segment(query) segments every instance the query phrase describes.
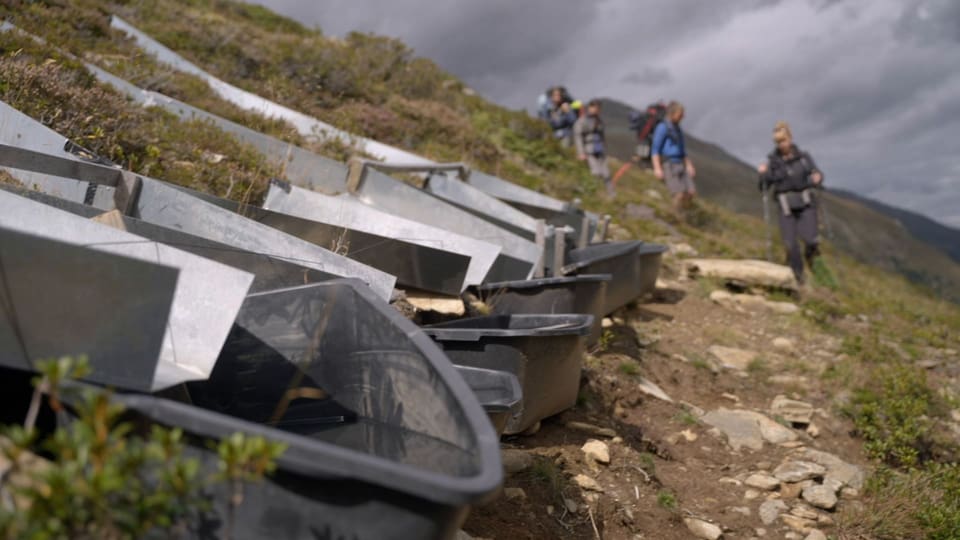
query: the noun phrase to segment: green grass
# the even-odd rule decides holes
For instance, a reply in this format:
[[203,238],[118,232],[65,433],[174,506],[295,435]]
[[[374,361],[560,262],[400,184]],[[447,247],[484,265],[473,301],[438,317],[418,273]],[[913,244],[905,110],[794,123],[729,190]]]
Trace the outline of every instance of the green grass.
[[609,350],[615,339],[616,335],[612,330],[608,329],[603,329],[600,338],[599,337],[596,347],[595,345],[597,351],[602,352]]
[[700,424],[699,420],[696,416],[691,413],[687,411],[680,412],[674,417],[676,421],[682,424],[689,426],[695,426]]
[[746,369],[749,374],[759,377],[762,376],[766,376],[770,374],[772,370],[770,361],[760,355],[754,359],[748,364]]
[[690,354],[689,357],[690,365],[699,370],[712,371],[712,366],[710,362],[699,355],[695,354]]
[[559,501],[562,501],[564,491],[568,483],[566,477],[560,467],[551,460],[543,458],[537,458],[529,472],[530,478],[544,489],[553,498]]
[[621,362],[618,368],[619,372],[625,375],[630,376],[635,376],[639,375],[640,371],[639,365],[636,361],[630,360],[625,361]]
[[658,493],[657,498],[657,503],[661,508],[672,511],[676,510],[678,506],[676,496],[670,491],[663,490]]

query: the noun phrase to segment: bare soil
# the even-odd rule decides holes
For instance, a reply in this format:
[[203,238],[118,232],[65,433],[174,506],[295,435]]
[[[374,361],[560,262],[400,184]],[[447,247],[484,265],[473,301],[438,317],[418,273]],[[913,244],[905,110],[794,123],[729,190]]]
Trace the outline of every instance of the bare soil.
[[[495,539],[693,539],[683,518],[699,517],[723,527],[725,538],[756,538],[760,528],[767,538],[784,538],[789,530],[780,522],[765,527],[757,514],[763,500],[782,496],[776,492],[759,494],[754,500],[745,499],[748,489],[737,477],[778,466],[797,444],[826,451],[854,464],[866,464],[860,442],[852,436],[852,425],[835,412],[833,397],[820,389],[819,379],[826,366],[842,360],[837,340],[796,315],[781,315],[723,307],[711,301],[707,285],[691,281],[676,281],[657,291],[652,301],[616,313],[604,347],[585,358],[579,406],[542,423],[540,431],[530,436],[505,437],[502,447],[523,449],[538,457],[533,469],[506,477],[505,488],[522,488],[526,497],[502,498],[474,510],[463,529],[472,537]],[[761,451],[733,451],[723,436],[697,418],[700,413],[721,408],[754,410],[769,415],[770,402],[779,394],[811,403],[816,409],[813,422],[820,431],[816,438],[797,428],[798,443],[785,446],[766,443]],[[716,368],[706,350],[713,344],[757,351],[761,358],[742,371]],[[589,462],[580,448],[590,438],[608,443],[612,460],[608,466]],[[572,420],[614,430],[618,437],[612,440],[567,427]],[[637,386],[641,377],[657,384],[673,401],[667,402],[642,392]],[[604,492],[584,491],[571,480],[580,473],[597,480]],[[834,513],[822,512],[827,522],[857,503],[843,498]],[[796,345],[792,350],[777,350],[771,342],[778,337],[790,338]],[[574,513],[565,507],[570,501],[577,504]],[[829,524],[819,528],[830,535]]]

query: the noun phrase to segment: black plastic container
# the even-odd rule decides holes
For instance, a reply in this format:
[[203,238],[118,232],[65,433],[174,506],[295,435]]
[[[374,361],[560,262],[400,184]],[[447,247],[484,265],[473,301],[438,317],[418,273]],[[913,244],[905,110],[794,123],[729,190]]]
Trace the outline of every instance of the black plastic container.
[[[235,524],[236,538],[450,539],[456,532],[471,506],[496,492],[503,478],[497,436],[472,391],[434,343],[359,281],[339,280],[326,283],[249,295],[210,379],[186,385],[187,404],[155,396],[117,395],[118,400],[155,423],[178,427],[199,440],[193,448],[208,468],[218,461],[204,440],[219,439],[238,431],[262,436],[288,444],[276,474],[263,483],[249,486]],[[228,494],[220,491],[215,498],[218,513]]]
[[608,274],[583,274],[571,276],[512,281],[485,284],[478,288],[482,299],[496,315],[521,314],[589,314],[595,316],[587,342],[589,346],[599,341],[607,283],[613,278]]
[[593,319],[591,315],[567,315],[502,315],[465,319],[424,327],[424,332],[440,343],[447,355],[454,364],[507,371],[516,375],[522,388],[523,398],[519,415],[508,422],[504,433],[512,434],[523,432],[540,420],[568,409],[576,403],[579,387],[581,362]]
[[658,244],[650,244],[640,241],[627,241],[592,244],[584,248],[571,250],[567,257],[570,262],[563,269],[565,274],[592,274],[603,273],[612,275],[612,280],[608,283],[602,309],[604,316],[653,291],[658,276],[663,254],[669,248]]
[[457,370],[474,393],[487,414],[497,434],[501,435],[510,419],[519,414],[520,405],[522,400],[522,391],[517,377],[510,372],[463,366],[456,366]]

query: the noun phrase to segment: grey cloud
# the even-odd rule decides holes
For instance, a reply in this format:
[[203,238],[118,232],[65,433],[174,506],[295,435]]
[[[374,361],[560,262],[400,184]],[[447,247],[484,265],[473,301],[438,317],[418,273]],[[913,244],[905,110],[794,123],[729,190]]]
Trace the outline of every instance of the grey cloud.
[[873,68],[860,72],[855,66],[844,80],[826,81],[811,97],[811,108],[827,130],[833,130],[856,126],[876,119],[884,114],[888,115],[902,107],[913,107],[922,101],[921,95],[925,90],[939,85],[954,75],[952,69],[940,62],[919,63],[904,59],[905,61]]
[[651,86],[657,86],[669,83],[673,81],[672,75],[669,69],[665,68],[651,67],[647,66],[638,71],[629,73],[621,78],[620,81],[627,84]]
[[955,0],[910,0],[903,9],[902,15],[895,25],[895,34],[899,39],[913,40],[926,45],[935,45],[942,41],[960,43],[960,3]]

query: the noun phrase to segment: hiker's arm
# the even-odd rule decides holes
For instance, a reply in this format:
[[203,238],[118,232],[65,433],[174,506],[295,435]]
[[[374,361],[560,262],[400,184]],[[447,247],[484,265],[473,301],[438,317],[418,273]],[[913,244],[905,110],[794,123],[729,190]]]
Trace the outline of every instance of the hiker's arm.
[[693,163],[689,157],[685,157],[685,167],[687,172],[691,179],[696,177],[696,169]]
[[651,157],[651,162],[653,167],[654,175],[659,179],[663,180],[664,174],[662,169],[661,156],[658,154],[653,154]]
[[810,177],[811,181],[818,186],[822,185],[824,177],[822,172],[817,166],[812,157],[807,153],[805,156],[808,161],[811,170]]
[[666,136],[666,126],[661,123],[654,129],[651,147],[651,160],[655,176],[660,179],[663,179],[663,173],[661,157],[661,152]]

